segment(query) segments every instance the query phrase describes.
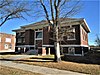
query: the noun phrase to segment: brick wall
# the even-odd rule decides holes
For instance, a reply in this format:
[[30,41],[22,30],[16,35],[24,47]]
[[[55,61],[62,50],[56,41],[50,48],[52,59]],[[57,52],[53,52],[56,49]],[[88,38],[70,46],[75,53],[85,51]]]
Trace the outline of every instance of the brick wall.
[[10,50],[8,49],[14,50],[15,48],[15,35],[8,34],[4,33],[0,33],[0,39],[1,37],[0,46],[0,50]]
[[80,29],[81,35],[80,33],[81,37],[81,45],[88,45],[88,34],[81,25]]

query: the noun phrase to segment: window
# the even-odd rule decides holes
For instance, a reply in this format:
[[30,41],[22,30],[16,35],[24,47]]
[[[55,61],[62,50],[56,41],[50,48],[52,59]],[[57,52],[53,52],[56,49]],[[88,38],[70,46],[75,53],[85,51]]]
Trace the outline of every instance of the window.
[[75,40],[75,33],[71,33],[67,36],[67,40]]
[[4,47],[6,49],[8,49],[8,44],[5,44]]
[[69,29],[68,27],[67,32],[71,32],[75,33],[75,28],[73,27],[70,28]]
[[25,37],[25,32],[22,32],[21,35],[21,37]]
[[25,37],[25,32],[19,32],[21,33],[17,33],[17,38],[21,37]]
[[75,40],[75,28],[71,28],[69,29],[68,30],[69,34],[67,36],[67,40]]
[[17,33],[17,37],[18,39],[21,35],[21,33]]
[[12,47],[11,43],[10,45],[9,43],[9,49],[13,48]]
[[25,43],[25,38],[23,38],[23,43]]
[[73,47],[69,47],[68,50],[68,54],[73,54],[71,55],[75,54],[75,48]]
[[5,42],[11,42],[11,38],[6,38]]
[[17,43],[21,43],[22,41],[21,37],[20,39],[19,37]]
[[87,41],[87,34],[84,29],[83,31],[82,29],[82,34],[84,42],[85,41]]
[[38,31],[37,33],[36,31],[36,39],[42,39],[42,31]]

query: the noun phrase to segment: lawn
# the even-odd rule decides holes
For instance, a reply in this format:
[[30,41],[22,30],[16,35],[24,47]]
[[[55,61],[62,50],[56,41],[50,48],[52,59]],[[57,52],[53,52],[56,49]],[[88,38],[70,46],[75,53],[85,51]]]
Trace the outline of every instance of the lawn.
[[41,75],[43,74],[35,73],[31,72],[22,70],[9,67],[4,66],[0,66],[0,75]]
[[[53,62],[52,58],[53,59],[54,58],[53,54],[52,56],[38,56],[26,59],[21,59],[21,61],[17,61],[17,62],[22,63],[33,65],[44,66],[44,67],[55,68],[62,70],[64,70],[76,72],[88,74],[95,75],[100,75],[100,65],[96,64],[92,64],[80,63],[75,62],[65,61],[62,60],[61,62],[57,63],[58,62]],[[45,61],[43,60],[48,60],[46,61]],[[51,61],[47,61],[49,60]]]

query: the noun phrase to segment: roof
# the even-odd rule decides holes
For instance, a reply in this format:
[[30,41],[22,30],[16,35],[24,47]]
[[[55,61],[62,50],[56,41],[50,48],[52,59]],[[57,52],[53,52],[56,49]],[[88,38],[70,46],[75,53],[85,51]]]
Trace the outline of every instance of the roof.
[[[86,24],[86,20],[83,18],[60,18],[60,20],[59,20],[61,24],[61,26],[67,25],[71,25],[74,24],[72,25],[76,24],[80,24],[85,28],[87,32],[90,32],[90,30],[87,23]],[[16,32],[18,31],[21,31],[29,29],[35,29],[42,28],[48,26],[48,22],[46,20],[42,20],[42,21],[31,24],[23,26],[22,25],[20,29],[12,30]]]
[[0,32],[1,35],[9,35],[16,36],[13,34],[11,34]]

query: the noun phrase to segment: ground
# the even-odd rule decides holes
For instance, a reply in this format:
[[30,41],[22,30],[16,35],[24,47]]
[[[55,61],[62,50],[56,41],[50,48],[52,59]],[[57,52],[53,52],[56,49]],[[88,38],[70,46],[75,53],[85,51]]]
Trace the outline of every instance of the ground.
[[[17,60],[13,60],[13,62],[19,63],[23,63],[33,65],[43,66],[47,67],[60,69],[63,70],[71,71],[83,73],[87,74],[96,75],[100,75],[100,62],[99,64],[100,60],[100,52],[90,52],[90,53],[86,55],[83,57],[76,57],[70,56],[72,57],[67,56],[66,58],[70,58],[65,60],[67,61],[62,60],[62,61],[58,63],[53,61],[54,57],[53,55],[47,56],[33,56],[28,58]],[[7,55],[3,55],[2,59],[3,58],[4,61],[6,58],[7,57]],[[8,57],[10,56],[9,54]],[[4,56],[5,56],[6,56],[5,58]],[[10,61],[12,61],[11,59]]]
[[100,75],[100,65],[88,64],[77,63],[73,62],[63,61],[59,62],[59,63],[51,61],[44,61],[46,62],[42,61],[44,62],[40,61],[35,61],[37,60],[33,61],[35,60],[31,58],[32,59],[21,59],[21,61],[17,61],[17,62],[22,63],[33,65],[43,66],[51,68],[56,68],[62,70],[71,71],[83,73],[87,74],[96,75]]
[[[100,49],[99,51],[91,52],[90,52],[84,56],[82,57],[78,56],[80,57],[76,56],[62,56],[62,60],[64,57],[64,62],[63,60],[59,63],[58,63],[51,61],[55,58],[54,57],[53,55],[49,56],[42,56],[38,57],[40,56],[35,57],[37,56],[28,59],[21,59],[21,61],[20,62],[28,64],[35,65],[43,66],[47,67],[60,69],[63,70],[71,71],[83,73],[94,75],[100,75]],[[35,60],[39,59],[41,60],[38,60],[38,62]],[[45,62],[44,60],[49,60]],[[24,60],[24,62],[22,61]]]
[[0,66],[0,75],[41,75],[43,74],[35,73],[31,72],[22,70],[9,67],[5,66]]

